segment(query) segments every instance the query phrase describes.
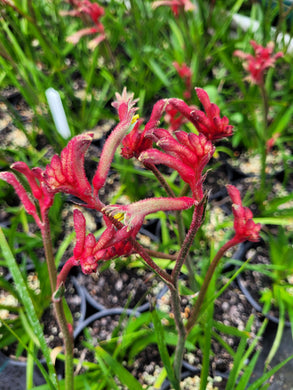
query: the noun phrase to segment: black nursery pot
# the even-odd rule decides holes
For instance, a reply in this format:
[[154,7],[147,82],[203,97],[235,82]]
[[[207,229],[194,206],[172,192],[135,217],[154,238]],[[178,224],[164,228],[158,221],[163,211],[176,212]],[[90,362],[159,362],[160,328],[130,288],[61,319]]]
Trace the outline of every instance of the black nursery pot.
[[[265,283],[270,283],[268,277],[264,277],[263,281],[257,282],[253,277],[253,273],[248,270],[237,276],[237,281],[239,288],[246,298],[247,300],[254,309],[275,324],[279,324],[279,320],[278,315],[272,312],[265,314],[263,312],[263,308],[259,300],[259,294],[257,293],[259,289],[265,287]],[[255,247],[255,244],[247,242],[240,245],[239,250],[233,257],[236,259],[245,261],[247,253],[251,248]],[[257,251],[251,262],[257,261],[256,257],[260,255]],[[290,321],[285,321],[285,326],[291,327]],[[246,275],[250,278],[244,276]]]
[[146,273],[141,275],[137,269],[129,269],[125,268],[118,271],[111,269],[107,269],[97,276],[97,280],[94,276],[80,274],[77,278],[78,283],[82,286],[87,302],[93,311],[100,311],[112,309],[119,309],[123,310],[125,306],[136,312],[141,313],[146,311],[150,308],[150,304],[147,298],[148,291],[152,286],[153,280],[147,281],[150,276]]

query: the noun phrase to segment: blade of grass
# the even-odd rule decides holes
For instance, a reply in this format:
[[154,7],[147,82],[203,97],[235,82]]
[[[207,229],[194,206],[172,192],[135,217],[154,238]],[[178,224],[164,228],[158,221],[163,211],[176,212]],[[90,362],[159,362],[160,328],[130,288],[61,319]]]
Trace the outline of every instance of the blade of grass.
[[[242,359],[243,356],[245,352],[247,337],[243,337],[240,341],[233,363],[233,367],[230,373],[228,381],[226,387],[227,390],[229,389],[233,389],[234,388],[237,381],[238,376],[243,364]],[[245,330],[246,332],[250,332],[250,330],[254,319],[253,315],[249,317]]]
[[17,263],[8,245],[4,235],[0,227],[0,246],[7,265],[11,273],[16,284],[16,288],[22,300],[28,318],[31,326],[34,330],[37,337],[40,343],[41,349],[44,355],[49,370],[50,378],[45,378],[49,381],[50,389],[55,390],[59,388],[56,374],[55,369],[51,361],[50,356],[50,350],[47,345],[46,342],[41,325],[36,314],[36,312],[28,290]]
[[175,376],[168,351],[165,339],[164,329],[162,325],[157,312],[155,308],[152,313],[153,322],[156,336],[157,340],[157,343],[161,358],[163,362],[165,368],[167,372],[168,378],[173,386],[176,390],[179,389],[179,385],[175,378]]
[[286,364],[293,358],[293,354],[286,359],[277,365],[269,371],[263,375],[250,386],[249,386],[247,390],[258,390],[260,389],[263,384],[264,386],[265,381],[269,380],[274,374]]
[[123,385],[127,386],[127,389],[132,390],[143,390],[142,386],[141,385],[137,380],[137,379],[130,374],[117,360],[113,359],[111,355],[107,353],[104,349],[97,345],[96,350],[97,354],[100,358],[104,360],[111,369],[112,372],[118,377],[120,381]]
[[271,348],[268,356],[265,363],[265,368],[267,368],[275,355],[279,347],[281,342],[285,324],[285,305],[281,297],[280,296],[278,300],[279,314],[279,320],[278,324],[277,331],[273,344]]

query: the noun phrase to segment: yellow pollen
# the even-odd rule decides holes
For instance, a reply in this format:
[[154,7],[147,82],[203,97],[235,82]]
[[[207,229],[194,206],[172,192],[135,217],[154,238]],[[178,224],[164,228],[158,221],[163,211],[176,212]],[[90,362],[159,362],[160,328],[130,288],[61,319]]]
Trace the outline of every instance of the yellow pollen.
[[114,218],[120,222],[122,221],[124,217],[124,213],[119,212],[119,214],[118,212],[115,216],[114,214]]
[[131,124],[137,123],[135,122],[139,119],[139,115],[137,114],[135,115],[134,115],[131,121]]

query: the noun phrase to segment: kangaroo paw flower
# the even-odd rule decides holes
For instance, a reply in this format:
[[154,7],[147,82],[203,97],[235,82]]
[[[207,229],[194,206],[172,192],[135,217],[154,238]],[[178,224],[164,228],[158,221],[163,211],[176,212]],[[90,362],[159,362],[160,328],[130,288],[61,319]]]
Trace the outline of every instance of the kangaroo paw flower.
[[255,224],[253,220],[253,215],[250,209],[242,206],[242,203],[239,191],[237,188],[232,185],[227,185],[228,193],[233,203],[233,211],[234,218],[235,240],[239,243],[247,240],[250,241],[255,242],[259,240],[259,234],[261,227],[260,223]]
[[138,118],[134,115],[137,109],[135,106],[137,99],[133,100],[133,94],[128,94],[125,87],[121,95],[116,93],[116,100],[112,104],[116,109],[119,116],[120,122],[115,128],[107,139],[102,151],[98,167],[93,179],[92,183],[96,194],[105,183],[110,167],[115,152],[128,130],[132,130]]
[[142,225],[145,217],[149,214],[154,213],[158,211],[167,211],[182,210],[187,209],[198,203],[193,199],[189,197],[173,198],[161,198],[152,198],[146,199],[133,203],[129,205],[110,205],[105,207],[104,210],[106,214],[120,220],[124,220],[126,226],[128,231],[133,230],[138,231]]
[[[54,195],[51,193],[49,193],[44,183],[44,179],[42,175],[43,171],[39,168],[33,168],[32,170],[23,162],[17,162],[13,164],[12,163],[11,168],[23,174],[26,178],[31,190],[32,198],[36,199],[33,201],[22,185],[18,180],[13,173],[9,172],[0,172],[0,178],[13,186],[24,207],[28,214],[33,216],[37,224],[41,229],[42,225],[42,220],[47,210],[51,207],[53,203],[53,199]],[[36,207],[35,202],[39,202],[40,217]]]
[[274,43],[270,42],[265,47],[252,40],[251,39],[250,43],[253,48],[255,53],[254,55],[246,53],[240,50],[236,50],[233,54],[243,60],[243,68],[249,72],[249,76],[245,78],[253,84],[259,85],[263,84],[263,79],[265,70],[270,67],[274,67],[276,60],[284,55],[283,52],[279,52],[274,55],[272,54],[274,49]]
[[44,175],[45,180],[49,190],[52,192],[63,192],[71,194],[78,197],[83,200],[91,196],[92,190],[91,186],[85,174],[84,165],[84,160],[85,154],[92,140],[93,134],[83,134],[74,137],[62,151],[60,157],[58,155],[54,155],[49,165],[47,165]]
[[203,169],[213,155],[215,148],[209,140],[202,134],[197,135],[192,133],[188,133],[181,131],[174,132],[177,139],[166,130],[162,129],[157,129],[153,131],[153,136],[156,141],[158,146],[162,148],[164,152],[157,149],[150,149],[141,153],[139,157],[139,161],[156,164],[163,164],[177,171],[183,180],[190,185],[194,199],[200,202],[203,196],[203,192],[202,185],[204,178],[202,175]]
[[215,104],[210,102],[209,96],[204,90],[200,88],[196,88],[196,92],[198,97],[204,108],[206,113],[202,111],[189,106],[182,100],[173,98],[169,99],[169,103],[174,107],[193,124],[200,133],[204,134],[207,139],[213,141],[229,136],[233,135],[233,126],[229,125],[229,121],[227,117],[220,118],[220,111],[219,107]]

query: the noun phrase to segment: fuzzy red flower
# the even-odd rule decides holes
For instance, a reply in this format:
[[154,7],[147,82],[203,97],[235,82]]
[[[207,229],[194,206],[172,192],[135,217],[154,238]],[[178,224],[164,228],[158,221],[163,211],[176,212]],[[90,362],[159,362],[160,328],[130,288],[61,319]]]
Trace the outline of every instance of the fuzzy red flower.
[[153,141],[150,139],[145,137],[145,133],[143,130],[139,130],[139,128],[143,121],[143,119],[139,119],[132,130],[129,134],[125,136],[122,142],[123,147],[121,150],[121,154],[125,159],[129,159],[133,157],[138,158],[141,152],[148,149],[152,147]]
[[252,40],[250,43],[254,50],[255,54],[253,55],[244,52],[240,50],[236,50],[233,54],[244,60],[243,65],[244,69],[249,72],[249,76],[245,78],[251,82],[251,83],[259,85],[263,84],[263,79],[265,70],[270,67],[274,67],[276,60],[284,55],[282,52],[279,52],[274,55],[272,55],[274,48],[274,43],[270,41],[266,47],[265,47]]
[[255,224],[253,220],[253,215],[250,209],[242,206],[242,203],[239,191],[237,188],[232,185],[227,185],[228,193],[233,203],[234,227],[236,233],[234,239],[235,243],[240,243],[248,240],[254,242],[259,241],[259,234],[261,227],[260,223]]
[[85,154],[89,147],[92,140],[93,134],[87,134],[79,135],[71,139],[66,147],[62,151],[60,156],[54,155],[51,161],[47,166],[43,175],[49,190],[54,193],[59,192],[67,193],[75,196],[90,204],[92,197],[92,188],[86,176],[84,168],[84,162]]
[[180,11],[186,11],[184,12],[190,11],[195,9],[194,3],[193,5],[190,0],[162,0],[160,1],[154,1],[152,4],[152,8],[156,8],[160,6],[167,6],[171,7],[171,9],[175,17],[178,17]]
[[233,135],[233,126],[229,125],[229,119],[225,116],[221,118],[220,115],[220,111],[219,107],[215,104],[210,102],[209,96],[204,90],[200,88],[196,88],[197,95],[205,110],[205,114],[203,111],[194,108],[193,106],[189,106],[182,100],[174,98],[169,99],[167,102],[175,108],[194,125],[199,132],[205,135],[206,138],[213,141],[229,136]]
[[86,221],[81,211],[74,209],[74,226],[76,233],[76,242],[73,253],[73,257],[75,260],[81,267],[83,273],[88,274],[96,272],[98,266],[98,262],[107,260],[124,255],[128,255],[132,253],[133,249],[129,239],[133,234],[125,229],[115,230],[114,226],[110,224],[109,225],[101,236],[97,242],[94,235],[90,233],[86,236]]
[[192,72],[190,67],[189,67],[184,63],[180,64],[176,62],[173,62],[173,66],[174,66],[177,72],[181,79],[185,82],[185,86],[186,88],[183,94],[183,96],[185,99],[189,99],[191,98]]
[[166,105],[166,101],[164,99],[160,99],[154,106],[149,120],[142,131],[138,129],[144,121],[142,119],[138,120],[132,130],[129,134],[125,136],[122,142],[123,147],[121,151],[121,154],[124,158],[129,159],[133,157],[138,158],[140,153],[152,147],[153,142],[150,136],[151,132],[159,125],[160,119],[164,110]]
[[67,38],[67,41],[76,45],[82,37],[87,35],[98,34],[98,36],[89,42],[89,48],[94,49],[99,43],[105,39],[105,35],[104,28],[103,24],[100,22],[100,18],[104,15],[104,9],[99,5],[88,0],[74,0],[70,1],[71,5],[76,9],[69,11],[63,11],[61,15],[67,15],[80,18],[87,24],[92,24],[92,26],[82,29]]
[[198,203],[194,201],[194,199],[189,197],[169,198],[162,198],[150,198],[141,200],[133,203],[129,205],[109,205],[104,208],[106,214],[116,218],[119,216],[119,220],[123,219],[128,231],[138,232],[142,225],[146,216],[152,213],[159,211],[167,211],[182,210],[187,209]]
[[202,134],[197,135],[193,133],[187,133],[183,131],[179,131],[173,132],[177,139],[175,139],[167,130],[161,129],[157,129],[153,131],[153,137],[157,144],[163,151],[156,149],[150,149],[142,153],[139,157],[139,161],[155,164],[163,164],[177,171],[183,180],[190,185],[193,194],[193,198],[197,201],[200,202],[203,197],[203,190],[202,185],[205,177],[202,174],[204,168],[212,156],[215,150],[215,148],[209,140]]
[[139,115],[134,115],[137,110],[135,106],[137,99],[133,99],[134,96],[133,93],[128,93],[124,87],[122,94],[116,93],[116,101],[112,102],[112,106],[116,109],[119,116],[120,122],[111,133],[107,139],[102,151],[98,167],[93,179],[93,187],[96,194],[102,188],[105,183],[115,152],[125,136],[128,130],[132,130],[135,125]]
[[[33,216],[36,222],[40,229],[42,229],[43,225],[44,218],[48,210],[53,204],[53,199],[54,195],[48,191],[44,181],[43,175],[43,171],[39,168],[33,168],[31,171],[25,162],[17,162],[12,164],[11,168],[23,174],[26,178],[31,190],[31,195],[29,195],[22,185],[15,176],[12,172],[0,172],[0,178],[8,183],[13,186],[15,191],[20,199],[27,213]],[[39,207],[39,214],[35,203],[38,203]]]

